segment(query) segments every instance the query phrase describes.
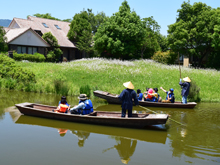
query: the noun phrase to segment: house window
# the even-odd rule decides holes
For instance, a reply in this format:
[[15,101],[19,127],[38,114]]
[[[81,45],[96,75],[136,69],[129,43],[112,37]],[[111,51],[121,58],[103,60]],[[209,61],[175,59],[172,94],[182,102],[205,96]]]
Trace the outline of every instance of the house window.
[[21,46],[18,46],[17,49],[17,53],[20,54],[21,54]]
[[26,47],[23,47],[22,45],[21,49],[21,53],[26,53]]
[[28,54],[32,54],[33,52],[33,48],[32,47],[28,47]]
[[46,23],[41,23],[45,26],[43,27],[49,28]]
[[61,29],[58,25],[54,25],[56,28],[61,30]]
[[18,46],[17,49],[17,53],[20,54],[28,53],[29,54],[33,54],[37,52],[37,47],[28,47],[22,46]]
[[33,47],[33,54],[37,52],[37,48],[35,47]]

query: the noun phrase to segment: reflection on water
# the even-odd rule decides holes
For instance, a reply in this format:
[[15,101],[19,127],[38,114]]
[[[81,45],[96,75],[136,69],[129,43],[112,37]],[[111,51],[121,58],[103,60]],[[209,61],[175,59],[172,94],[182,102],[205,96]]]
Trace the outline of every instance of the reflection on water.
[[121,162],[125,164],[128,164],[129,160],[130,162],[130,157],[133,155],[137,144],[137,140],[129,139],[123,137],[119,137],[119,140],[118,137],[113,137],[116,139],[117,145],[115,145],[112,147],[108,148],[102,151],[104,152],[101,153],[104,153],[109,150],[114,149],[116,149],[121,159]]
[[[147,161],[150,164],[161,164],[160,159],[164,161],[168,164],[220,164],[220,141],[219,137],[220,127],[220,103],[203,103],[199,104],[193,109],[180,109],[158,108],[149,108],[158,113],[164,113],[169,114],[171,118],[186,125],[187,126],[182,126],[170,120],[168,121],[166,126],[154,127],[150,127],[146,130],[112,127],[96,125],[75,123],[40,118],[21,115],[18,110],[14,107],[14,103],[28,102],[32,102],[50,105],[56,105],[60,99],[60,96],[20,92],[4,91],[1,90],[0,98],[0,125],[5,127],[4,122],[7,123],[7,114],[10,114],[10,118],[16,123],[10,127],[15,127],[20,126],[19,128],[27,126],[30,129],[40,126],[39,129],[33,131],[39,131],[39,132],[45,129],[52,133],[49,134],[49,140],[60,136],[63,141],[66,141],[70,137],[69,143],[76,146],[75,154],[81,149],[88,149],[93,143],[95,147],[89,150],[95,151],[95,148],[101,145],[100,149],[94,156],[98,157],[97,161],[103,158],[103,162],[100,160],[99,164],[112,164],[111,159],[106,163],[107,157],[114,159],[118,158],[117,163],[122,164],[146,164]],[[120,105],[107,105],[98,99],[94,99],[93,102],[95,110],[106,111],[121,111]],[[77,97],[67,97],[68,102],[72,105],[79,103]],[[5,141],[11,138],[7,133],[3,133],[4,136],[0,136],[0,138],[7,136]],[[139,107],[133,107],[138,112],[143,112],[143,110]],[[107,135],[108,139],[102,142],[102,138]],[[19,130],[18,130],[21,135],[25,133]],[[45,140],[44,144],[47,144],[48,140]],[[38,143],[32,146],[36,148]],[[88,164],[92,162],[87,162],[83,164]],[[32,141],[36,139],[28,139]],[[31,158],[29,162],[33,162]],[[65,150],[64,146],[62,149]]]
[[88,139],[88,138],[90,134],[89,132],[82,131],[78,130],[74,130],[72,131],[71,132],[71,133],[77,136],[78,140],[78,145],[79,147],[83,147],[86,139]]

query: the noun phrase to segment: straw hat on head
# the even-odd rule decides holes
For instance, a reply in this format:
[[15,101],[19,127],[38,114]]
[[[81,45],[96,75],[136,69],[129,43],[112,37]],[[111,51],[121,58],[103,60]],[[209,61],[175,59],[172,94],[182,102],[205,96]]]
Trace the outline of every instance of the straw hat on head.
[[186,77],[182,79],[187,82],[191,82],[192,81],[188,78],[190,77]]
[[133,85],[130,81],[128,82],[123,83],[124,86],[129,89],[134,89],[134,86]]

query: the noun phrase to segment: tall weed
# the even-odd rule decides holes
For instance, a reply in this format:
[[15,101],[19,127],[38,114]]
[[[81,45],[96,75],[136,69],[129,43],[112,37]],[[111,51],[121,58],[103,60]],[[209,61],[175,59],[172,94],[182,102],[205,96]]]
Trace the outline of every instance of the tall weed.
[[200,102],[201,100],[199,92],[200,92],[200,88],[197,86],[195,81],[191,81],[190,85],[190,89],[189,93],[188,98],[189,101]]
[[80,89],[80,94],[86,94],[89,98],[91,94],[91,89],[89,85],[83,85],[85,86],[81,86]]

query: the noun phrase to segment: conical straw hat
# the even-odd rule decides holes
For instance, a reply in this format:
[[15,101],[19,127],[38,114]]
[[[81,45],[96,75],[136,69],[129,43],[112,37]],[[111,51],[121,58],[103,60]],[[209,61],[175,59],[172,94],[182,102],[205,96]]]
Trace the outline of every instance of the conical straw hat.
[[134,86],[133,85],[130,81],[128,82],[123,83],[124,86],[129,89],[134,89]]
[[191,82],[192,81],[188,78],[190,77],[186,77],[182,79],[187,82]]

